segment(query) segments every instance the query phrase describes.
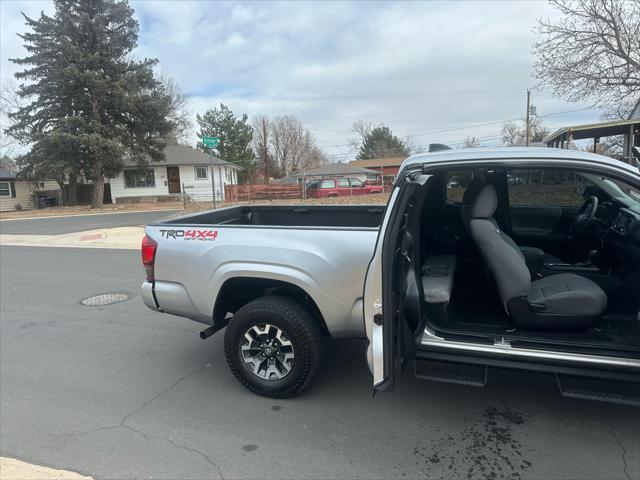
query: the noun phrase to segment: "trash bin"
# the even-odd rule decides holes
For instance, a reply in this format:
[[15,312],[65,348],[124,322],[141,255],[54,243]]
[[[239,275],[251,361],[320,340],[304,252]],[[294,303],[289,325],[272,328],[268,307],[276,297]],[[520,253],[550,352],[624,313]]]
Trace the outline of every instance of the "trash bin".
[[37,205],[39,209],[48,207],[47,206],[47,199],[46,195],[38,195]]

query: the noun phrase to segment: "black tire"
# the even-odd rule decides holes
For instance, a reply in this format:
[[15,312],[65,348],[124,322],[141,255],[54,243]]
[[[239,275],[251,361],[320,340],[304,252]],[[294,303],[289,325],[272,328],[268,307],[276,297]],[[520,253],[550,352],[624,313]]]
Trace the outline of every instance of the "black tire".
[[[267,296],[252,301],[241,308],[234,315],[226,329],[224,341],[225,355],[231,371],[241,384],[251,391],[259,395],[275,398],[286,398],[295,396],[304,390],[314,379],[320,368],[324,340],[317,320],[300,304],[286,297]],[[293,365],[283,378],[275,379],[264,379],[252,372],[242,356],[241,349],[246,340],[244,335],[254,326],[264,326],[266,323],[281,330],[292,344],[294,354]]]

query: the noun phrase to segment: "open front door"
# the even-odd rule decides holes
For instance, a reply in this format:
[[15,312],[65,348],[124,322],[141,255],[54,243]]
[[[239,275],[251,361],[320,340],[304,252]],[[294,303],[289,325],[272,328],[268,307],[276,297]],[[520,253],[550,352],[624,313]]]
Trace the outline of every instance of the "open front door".
[[364,316],[369,345],[367,352],[367,359],[373,375],[374,391],[389,390],[393,389],[396,375],[400,373],[404,364],[411,359],[414,349],[414,335],[421,327],[422,316],[420,268],[417,264],[419,244],[413,232],[420,230],[412,225],[419,217],[414,210],[422,206],[414,194],[417,187],[423,187],[428,181],[430,177],[419,172],[414,174],[410,172],[405,180],[400,180],[392,193],[380,231],[373,258],[367,272],[364,296]]

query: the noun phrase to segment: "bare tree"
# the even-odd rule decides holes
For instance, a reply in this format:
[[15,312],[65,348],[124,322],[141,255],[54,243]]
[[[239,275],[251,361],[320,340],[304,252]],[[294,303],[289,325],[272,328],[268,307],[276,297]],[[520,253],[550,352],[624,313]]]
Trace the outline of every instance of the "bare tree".
[[272,157],[270,152],[271,138],[270,134],[271,130],[271,120],[266,116],[261,115],[254,117],[252,122],[253,134],[253,149],[259,162],[258,171],[262,169],[264,176],[264,182],[265,184],[269,183],[269,178],[273,173]]
[[479,148],[480,146],[480,142],[478,138],[474,136],[469,137],[468,135],[464,140],[463,144],[463,148]]
[[374,128],[375,127],[373,123],[360,120],[353,123],[352,130],[355,136],[349,142],[354,150],[359,150],[366,140]]
[[[502,128],[502,141],[503,145],[513,146],[514,145],[524,145],[526,142],[526,124],[523,120],[523,125],[519,126],[513,122],[506,122]],[[530,132],[530,142],[535,143],[544,141],[542,140],[549,135],[550,131],[537,116],[530,119],[530,124],[529,128]]]
[[0,92],[0,156],[12,157],[16,154],[20,144],[18,140],[4,131],[14,123],[10,116],[10,114],[19,110],[25,103],[24,99],[18,94],[18,87],[14,80],[10,79],[3,82]]
[[550,87],[557,96],[573,101],[589,100],[600,106],[617,105],[631,97],[636,99],[640,91],[640,2],[620,0],[551,0],[551,4],[556,7],[561,15],[560,19],[540,19],[535,30],[542,38],[533,48],[536,55],[535,74],[542,84]]
[[316,166],[326,159],[315,142],[313,135],[294,115],[283,115],[274,118],[270,123],[270,137],[269,142],[274,163],[280,176],[286,176],[295,171]]
[[166,69],[162,69],[157,76],[158,81],[162,84],[164,92],[170,99],[170,109],[169,120],[176,126],[167,138],[167,143],[181,143],[185,144],[190,143],[190,135],[193,124],[191,117],[192,113],[188,107],[188,98],[181,90],[174,79]]
[[502,131],[502,141],[503,145],[508,145],[510,146],[519,143],[520,135],[520,129],[515,123],[511,122],[507,122],[503,124]]

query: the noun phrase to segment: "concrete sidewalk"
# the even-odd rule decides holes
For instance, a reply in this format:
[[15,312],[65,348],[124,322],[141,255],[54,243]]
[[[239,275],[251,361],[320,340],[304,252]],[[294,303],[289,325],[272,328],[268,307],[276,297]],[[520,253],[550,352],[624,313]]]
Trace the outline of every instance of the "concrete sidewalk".
[[92,248],[139,249],[144,235],[144,227],[134,226],[136,227],[121,227],[91,230],[57,235],[34,235],[0,234],[0,246],[24,246],[47,247],[69,247]]
[[5,457],[0,457],[0,480],[87,480],[92,478],[74,472],[56,469],[35,465],[18,460]]

